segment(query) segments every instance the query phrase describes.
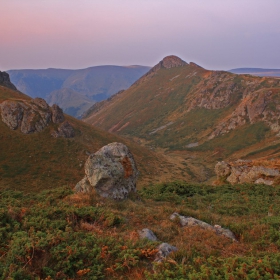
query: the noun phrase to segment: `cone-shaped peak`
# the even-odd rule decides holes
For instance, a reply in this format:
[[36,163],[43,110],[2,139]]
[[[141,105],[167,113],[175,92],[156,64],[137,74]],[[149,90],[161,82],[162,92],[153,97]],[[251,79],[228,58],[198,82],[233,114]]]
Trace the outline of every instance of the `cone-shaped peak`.
[[178,57],[173,55],[169,55],[171,56],[166,56],[160,63],[163,68],[170,68],[183,66],[188,64],[187,63]]

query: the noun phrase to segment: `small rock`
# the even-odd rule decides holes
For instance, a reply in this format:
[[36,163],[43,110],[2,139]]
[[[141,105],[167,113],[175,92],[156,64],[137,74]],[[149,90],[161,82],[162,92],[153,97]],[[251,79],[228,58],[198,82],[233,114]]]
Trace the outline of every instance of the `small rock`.
[[176,247],[169,245],[171,244],[165,243],[163,243],[159,245],[157,249],[158,249],[158,252],[155,259],[155,262],[162,262],[170,253],[175,252],[178,250]]
[[271,180],[266,180],[262,178],[260,178],[256,180],[255,183],[256,184],[273,185],[273,181]]
[[52,132],[52,134],[51,135],[56,138],[59,137],[69,138],[73,138],[75,136],[75,132],[73,127],[72,127],[68,121],[65,121],[59,126],[57,131]]
[[200,226],[201,228],[208,229],[214,229],[214,227],[209,224],[199,220],[192,217],[190,217],[182,216],[177,213],[173,213],[170,217],[171,220],[179,219],[180,223],[183,227],[186,226]]
[[233,232],[228,229],[223,228],[219,225],[214,225],[214,228],[217,234],[219,235],[223,235],[235,241],[237,241],[237,240]]
[[158,240],[154,233],[149,229],[147,228],[145,228],[141,230],[138,230],[138,233],[141,239],[144,239],[145,238],[151,241],[156,241]]

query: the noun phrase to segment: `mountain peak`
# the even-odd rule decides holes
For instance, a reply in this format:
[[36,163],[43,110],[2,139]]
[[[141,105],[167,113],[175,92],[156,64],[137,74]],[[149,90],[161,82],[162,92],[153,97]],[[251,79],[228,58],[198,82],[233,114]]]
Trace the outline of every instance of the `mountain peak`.
[[187,63],[178,57],[173,55],[169,55],[171,56],[166,56],[160,63],[161,67],[169,69],[170,68],[183,66],[188,64]]

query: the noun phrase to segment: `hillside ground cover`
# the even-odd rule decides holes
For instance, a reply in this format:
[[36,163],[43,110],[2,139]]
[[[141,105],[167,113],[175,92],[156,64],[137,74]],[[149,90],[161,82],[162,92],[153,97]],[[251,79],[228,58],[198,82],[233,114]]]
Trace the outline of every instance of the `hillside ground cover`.
[[[30,193],[3,189],[0,193],[0,236],[0,279],[145,279],[280,279],[280,273],[280,187],[257,185],[215,186],[190,184],[182,182],[175,182],[156,185],[144,188],[136,194],[130,196],[128,200],[118,202],[102,198],[95,194],[75,194],[67,186],[35,193]],[[168,218],[174,212],[200,219],[212,225],[218,224],[233,231],[237,238],[237,242],[198,227],[181,227],[178,221],[172,221]],[[138,239],[137,229],[150,228],[162,242],[166,242],[178,248],[178,252],[172,253],[163,263],[154,263],[157,247],[161,243]]]

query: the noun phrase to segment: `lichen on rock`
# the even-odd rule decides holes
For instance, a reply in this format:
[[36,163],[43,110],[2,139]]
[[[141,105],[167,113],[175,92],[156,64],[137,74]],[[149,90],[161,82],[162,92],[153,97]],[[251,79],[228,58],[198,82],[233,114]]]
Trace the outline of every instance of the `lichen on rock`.
[[136,183],[138,175],[138,171],[133,156],[126,145],[114,142],[103,147],[95,153],[89,156],[85,164],[85,178],[77,184],[75,188],[76,192],[90,192],[94,190],[103,197],[109,197],[118,200],[125,199],[130,192],[136,192]]

